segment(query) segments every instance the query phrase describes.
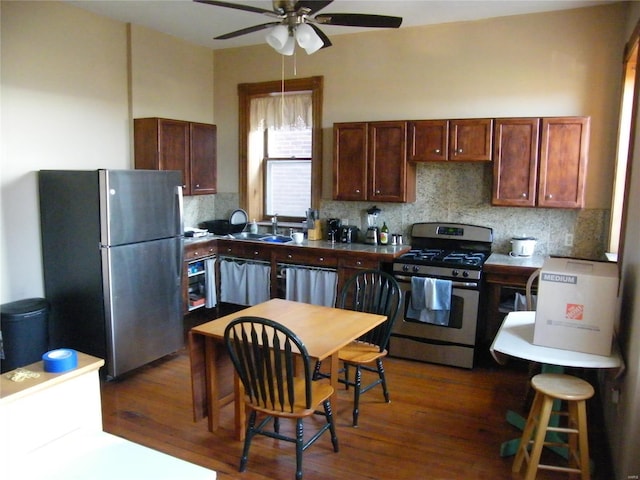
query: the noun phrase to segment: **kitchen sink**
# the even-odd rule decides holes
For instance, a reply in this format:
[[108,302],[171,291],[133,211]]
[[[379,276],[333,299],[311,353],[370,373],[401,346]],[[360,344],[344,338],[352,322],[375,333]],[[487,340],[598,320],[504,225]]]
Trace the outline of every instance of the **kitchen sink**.
[[293,238],[289,236],[277,235],[265,235],[258,239],[258,240],[266,242],[279,243],[287,243],[293,241]]
[[266,236],[268,236],[269,235],[246,232],[241,232],[237,233],[231,234],[232,237],[237,239],[256,240],[260,240]]

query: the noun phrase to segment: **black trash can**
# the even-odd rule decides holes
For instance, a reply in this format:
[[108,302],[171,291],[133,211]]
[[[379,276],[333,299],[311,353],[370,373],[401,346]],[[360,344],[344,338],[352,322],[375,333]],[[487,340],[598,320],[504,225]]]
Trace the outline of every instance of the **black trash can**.
[[30,298],[0,305],[0,328],[4,358],[0,360],[0,372],[3,373],[39,361],[44,353],[48,350],[48,320],[49,304],[44,298]]

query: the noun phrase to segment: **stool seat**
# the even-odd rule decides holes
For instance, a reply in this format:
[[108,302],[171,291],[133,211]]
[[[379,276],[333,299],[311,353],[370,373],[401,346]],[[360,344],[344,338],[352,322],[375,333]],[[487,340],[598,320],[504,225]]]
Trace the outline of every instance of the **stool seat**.
[[534,389],[544,394],[560,400],[571,401],[585,400],[591,398],[595,393],[591,384],[584,380],[576,377],[564,374],[545,373],[536,375],[531,379],[531,383]]
[[[594,388],[587,382],[579,378],[564,374],[542,373],[531,378],[531,384],[536,393],[517,451],[512,470],[515,473],[519,472],[524,460],[528,461],[524,480],[534,480],[538,469],[543,469],[580,474],[582,480],[590,480],[586,407],[586,401],[594,395]],[[569,452],[569,466],[544,465],[539,463],[543,445],[549,445],[567,447]],[[551,416],[567,416],[567,425],[560,427],[557,422],[550,422]],[[566,412],[558,408],[562,401],[566,401],[568,408]],[[566,435],[569,441],[563,440],[559,433]]]

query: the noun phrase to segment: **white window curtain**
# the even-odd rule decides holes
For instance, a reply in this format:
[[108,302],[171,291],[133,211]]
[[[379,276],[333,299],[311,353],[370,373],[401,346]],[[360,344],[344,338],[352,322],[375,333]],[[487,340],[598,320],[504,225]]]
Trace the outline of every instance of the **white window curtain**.
[[251,132],[257,131],[262,132],[266,129],[286,130],[291,129],[304,129],[312,127],[312,97],[310,92],[305,93],[283,94],[252,98],[250,106],[250,128]]

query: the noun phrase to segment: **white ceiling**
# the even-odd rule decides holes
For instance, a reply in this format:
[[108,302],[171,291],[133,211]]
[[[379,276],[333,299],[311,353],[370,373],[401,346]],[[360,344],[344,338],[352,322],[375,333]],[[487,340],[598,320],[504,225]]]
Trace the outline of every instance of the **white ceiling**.
[[[256,13],[195,3],[190,0],[69,0],[69,4],[124,22],[144,26],[201,45],[216,49],[244,46],[263,43],[265,32],[261,31],[226,40],[213,40],[213,37],[244,28],[273,21],[273,18]],[[402,28],[433,24],[477,20],[487,18],[586,7],[606,3],[611,3],[616,0],[406,0],[334,0],[334,2],[317,13],[363,13],[398,16],[403,18]],[[330,38],[337,35],[373,30],[364,28],[327,26],[323,25],[322,30]],[[268,9],[272,8],[272,0],[228,0],[232,2]]]

